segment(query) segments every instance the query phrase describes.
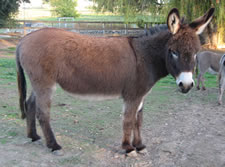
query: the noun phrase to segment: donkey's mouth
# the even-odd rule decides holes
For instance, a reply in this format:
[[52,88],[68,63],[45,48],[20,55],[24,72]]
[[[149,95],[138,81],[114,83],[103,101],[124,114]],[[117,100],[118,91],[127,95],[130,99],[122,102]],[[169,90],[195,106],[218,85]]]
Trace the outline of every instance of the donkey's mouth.
[[191,88],[187,88],[185,89],[179,88],[179,91],[185,94],[188,93]]
[[192,89],[190,88],[194,87],[194,83],[193,81],[190,85],[186,85],[182,84],[182,82],[178,85],[179,87],[179,91],[183,93],[187,93]]

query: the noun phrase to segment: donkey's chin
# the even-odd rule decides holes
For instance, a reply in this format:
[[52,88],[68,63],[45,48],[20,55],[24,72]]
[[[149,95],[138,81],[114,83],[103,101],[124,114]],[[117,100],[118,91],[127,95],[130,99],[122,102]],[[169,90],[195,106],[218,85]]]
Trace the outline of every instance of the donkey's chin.
[[189,92],[191,90],[191,86],[190,88],[179,88],[179,90],[180,92],[185,94]]

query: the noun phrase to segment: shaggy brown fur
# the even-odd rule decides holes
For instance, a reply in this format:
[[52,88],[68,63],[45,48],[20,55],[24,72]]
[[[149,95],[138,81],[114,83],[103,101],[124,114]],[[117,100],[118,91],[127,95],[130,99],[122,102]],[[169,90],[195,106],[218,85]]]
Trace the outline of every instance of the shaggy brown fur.
[[[168,24],[169,30],[162,31],[152,36],[143,36],[138,38],[128,37],[93,37],[70,32],[59,29],[49,28],[44,29],[31,33],[23,38],[17,46],[17,54],[16,58],[18,70],[18,81],[20,97],[20,104],[23,115],[27,120],[27,130],[28,136],[34,141],[40,138],[36,133],[35,116],[38,119],[47,142],[47,146],[53,150],[51,151],[62,149],[56,141],[50,125],[50,114],[51,98],[55,84],[59,84],[65,91],[75,94],[86,96],[116,96],[122,97],[125,107],[123,125],[123,133],[122,148],[129,152],[135,149],[139,151],[145,148],[141,139],[141,127],[143,116],[142,110],[144,98],[158,80],[169,73],[177,79],[181,73],[188,73],[188,77],[193,72],[195,61],[194,56],[200,48],[200,43],[196,31],[210,22],[214,9],[209,10],[205,16],[195,26],[183,25],[180,22],[179,13],[177,9],[172,9],[168,16]],[[191,81],[181,77],[178,83],[181,92],[186,93],[193,87],[192,77]],[[23,69],[25,70],[30,80],[33,90],[29,99],[26,103],[26,94],[25,79]],[[131,136],[133,132],[133,139],[131,143]]]

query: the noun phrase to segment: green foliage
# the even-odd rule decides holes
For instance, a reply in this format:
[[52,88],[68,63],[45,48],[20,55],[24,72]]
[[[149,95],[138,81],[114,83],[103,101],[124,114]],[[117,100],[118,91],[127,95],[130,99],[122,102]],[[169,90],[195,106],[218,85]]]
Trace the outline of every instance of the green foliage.
[[17,11],[18,11],[19,5],[20,7],[21,2],[29,2],[29,0],[1,0],[0,3],[0,27],[2,27],[6,25],[10,25],[8,24],[12,23],[12,19]]
[[202,15],[211,7],[215,7],[216,11],[215,12],[214,23],[218,26],[217,30],[224,41],[225,37],[225,0],[112,0],[114,1],[108,0],[89,0],[95,2],[93,7],[96,11],[100,12],[104,12],[108,11],[114,13],[118,13],[124,15],[126,21],[137,21],[141,28],[143,24],[141,20],[137,18],[137,15],[147,15],[152,17],[163,16],[165,22],[168,13],[171,8],[178,8],[180,12],[181,16],[185,16],[188,22]]
[[183,0],[170,0],[170,3],[168,3],[167,11],[174,7],[178,8],[181,14],[181,15],[185,15],[186,19],[189,21],[193,20],[193,19],[197,18],[205,13],[209,8],[214,7],[215,7],[214,22],[216,26],[217,24],[217,31],[223,38],[224,41],[225,37],[225,28],[224,30],[225,24],[225,0]]
[[158,15],[157,10],[160,10],[162,6],[162,2],[158,0],[112,0],[114,1],[108,0],[89,0],[94,2],[94,4],[93,8],[98,12],[106,12],[108,11],[117,14],[121,14],[125,16],[125,20],[132,21],[141,21],[135,16],[142,14],[149,14],[150,9],[152,12],[151,11],[152,15],[154,12],[154,16],[156,16]]
[[78,15],[78,14],[75,8],[77,5],[77,1],[75,0],[50,0],[50,3],[53,8],[54,6],[54,10],[53,11],[57,16],[62,17],[77,17]]

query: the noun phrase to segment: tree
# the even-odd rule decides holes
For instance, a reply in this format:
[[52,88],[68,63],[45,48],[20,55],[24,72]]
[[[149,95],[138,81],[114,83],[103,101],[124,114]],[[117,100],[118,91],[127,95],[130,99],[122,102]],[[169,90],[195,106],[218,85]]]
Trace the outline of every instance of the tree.
[[[225,0],[170,0],[170,2],[168,4],[168,8],[176,7],[180,10],[181,14],[181,15],[185,15],[188,21],[192,20],[202,15],[211,7],[215,7],[215,16],[213,22],[214,23],[210,25],[214,26],[211,29],[208,25],[208,31],[210,36],[212,36],[214,33],[214,37],[217,37],[213,39],[215,40],[210,42],[215,43],[217,44],[215,45],[219,45],[225,42]],[[215,31],[217,32],[217,34],[212,32]]]
[[124,15],[126,20],[130,17],[133,18],[139,14],[145,14],[149,15],[154,16],[154,17],[158,15],[163,16],[164,20],[165,21],[166,21],[166,17],[170,9],[175,7],[178,8],[182,16],[184,15],[188,21],[192,20],[202,15],[211,7],[215,7],[216,9],[215,11],[214,24],[217,28],[218,36],[217,43],[219,43],[224,42],[225,38],[225,0],[112,0],[89,0],[94,2],[94,6],[93,8],[97,11],[103,12],[108,11],[115,13],[119,13]]
[[49,0],[50,3],[52,7],[54,7],[53,11],[57,16],[64,17],[77,17],[78,15],[78,14],[75,8],[77,5],[77,0]]
[[8,24],[11,19],[12,21],[12,19],[14,16],[18,11],[19,7],[22,2],[29,2],[29,0],[1,0],[0,3],[0,27],[2,27]]

